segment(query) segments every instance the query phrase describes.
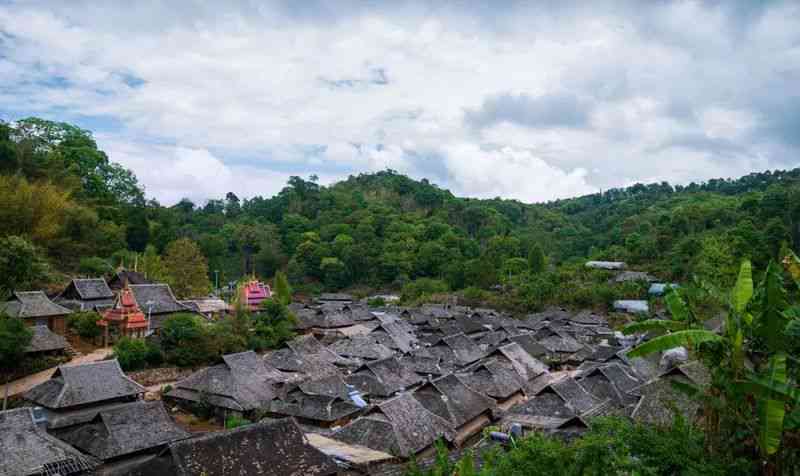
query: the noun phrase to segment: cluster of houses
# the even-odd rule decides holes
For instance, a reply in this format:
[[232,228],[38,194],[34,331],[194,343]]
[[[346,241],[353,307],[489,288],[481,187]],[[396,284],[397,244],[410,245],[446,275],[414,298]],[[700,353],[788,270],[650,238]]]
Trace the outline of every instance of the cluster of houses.
[[[658,424],[669,423],[676,409],[692,419],[698,409],[695,403],[673,388],[672,380],[704,385],[708,379],[706,370],[696,362],[627,357],[636,339],[612,331],[603,315],[555,309],[517,319],[492,310],[443,305],[375,310],[349,300],[347,295],[326,295],[321,303],[310,305],[293,304],[299,335],[283,347],[261,355],[251,352],[225,355],[219,364],[201,369],[164,389],[160,401],[143,401],[145,389],[127,377],[114,360],[61,368],[50,379],[23,395],[30,407],[0,413],[0,448],[13,457],[0,459],[0,475],[78,474],[163,475],[314,475],[403,474],[396,469],[409,457],[429,458],[438,439],[455,450],[486,444],[482,434],[486,426],[500,427],[501,435],[537,431],[573,436],[586,430],[595,416],[616,415]],[[175,422],[173,415],[187,412],[232,422],[234,416],[254,422],[237,429],[192,434]]]
[[[141,338],[158,332],[166,318],[177,313],[193,313],[209,318],[226,313],[230,307],[221,299],[209,298],[190,300],[178,300],[168,284],[150,282],[141,273],[123,270],[117,273],[109,280],[102,278],[73,279],[57,296],[48,296],[42,291],[15,291],[8,302],[0,303],[0,311],[12,317],[21,319],[33,329],[33,338],[27,352],[32,354],[59,352],[69,348],[66,340],[68,316],[75,312],[97,312],[102,318],[97,322],[103,329],[103,345],[110,345],[123,336]],[[270,296],[268,286],[256,282],[248,284],[246,297],[251,306]]]

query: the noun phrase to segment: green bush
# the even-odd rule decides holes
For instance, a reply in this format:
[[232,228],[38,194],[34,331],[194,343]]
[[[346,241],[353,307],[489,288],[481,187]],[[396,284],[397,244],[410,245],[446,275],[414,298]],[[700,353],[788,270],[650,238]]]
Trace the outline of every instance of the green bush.
[[248,425],[252,423],[251,421],[240,416],[236,415],[230,415],[225,421],[225,429],[232,429]]
[[370,307],[383,307],[387,304],[386,303],[385,299],[382,297],[376,297],[368,299],[367,304]]
[[293,327],[296,321],[296,317],[291,312],[288,307],[273,299],[269,299],[262,303],[262,310],[254,316],[254,323],[255,331],[250,343],[251,348],[258,350],[275,348],[294,337]]
[[213,333],[198,316],[187,314],[176,314],[166,319],[161,329],[161,345],[166,361],[175,365],[183,367],[190,367],[210,363],[218,357],[219,353]]
[[103,330],[97,323],[102,317],[97,313],[92,311],[90,312],[77,312],[69,315],[67,319],[67,326],[74,332],[82,338],[88,340],[98,337],[102,334]]
[[447,283],[441,280],[429,278],[420,278],[404,285],[402,289],[401,298],[402,301],[408,303],[417,301],[424,297],[439,293],[444,293],[448,291]]
[[112,268],[109,262],[99,257],[86,257],[80,259],[79,268],[80,273],[89,277],[94,277],[106,275],[112,271]]
[[160,349],[156,346],[141,339],[134,339],[123,336],[114,346],[113,356],[118,360],[123,370],[132,371],[159,365],[163,359]]
[[672,426],[665,428],[635,423],[623,418],[600,418],[593,421],[591,428],[584,435],[569,442],[539,433],[533,433],[518,441],[506,452],[496,449],[483,454],[483,466],[475,471],[473,457],[469,454],[457,462],[450,462],[447,458],[447,450],[443,445],[437,446],[438,456],[433,467],[423,471],[412,462],[406,475],[411,476],[434,476],[456,474],[462,475],[499,476],[537,475],[574,476],[651,475],[656,476],[687,475],[697,476],[738,475],[752,474],[752,465],[743,460],[708,454],[705,449],[703,433],[680,419],[676,419]]

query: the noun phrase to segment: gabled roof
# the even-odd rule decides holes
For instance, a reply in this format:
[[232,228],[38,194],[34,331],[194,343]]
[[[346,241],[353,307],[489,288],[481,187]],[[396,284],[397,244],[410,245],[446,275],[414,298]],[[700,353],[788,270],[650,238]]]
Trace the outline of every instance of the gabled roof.
[[460,364],[465,365],[472,363],[484,357],[485,353],[474,341],[462,333],[444,337],[439,345],[444,345],[452,350],[457,360]]
[[508,398],[523,389],[523,383],[521,377],[515,370],[510,362],[503,362],[496,358],[489,358],[468,371],[462,372],[458,374],[467,385],[480,392],[493,398],[503,400]]
[[449,421],[457,428],[469,422],[480,415],[495,408],[495,402],[489,398],[467,386],[460,378],[453,374],[449,374],[425,384],[416,390],[413,395],[428,410]]
[[32,408],[21,408],[16,409],[0,412],[0,447],[2,454],[0,461],[0,476],[37,476],[43,473],[48,474],[76,475],[93,469],[99,465],[99,460],[83,455],[77,450],[65,443],[50,435],[34,423]]
[[529,381],[548,371],[548,366],[527,353],[518,343],[513,342],[498,348],[494,354],[500,354],[511,362],[514,368],[524,381]]
[[626,372],[619,364],[611,364],[598,367],[583,375],[579,380],[580,384],[590,393],[599,400],[601,401],[610,399],[615,405],[624,406],[636,403],[638,398],[627,393],[641,383]]
[[551,389],[559,396],[574,410],[576,414],[582,414],[590,410],[602,402],[598,400],[594,397],[573,378],[567,377],[551,384],[547,387]]
[[140,452],[157,449],[172,442],[189,437],[189,434],[177,426],[168,415],[161,401],[129,403],[110,410],[101,412],[89,423],[58,434],[59,438],[74,446],[84,452],[105,461]]
[[212,405],[238,411],[249,411],[266,407],[275,396],[274,384],[286,382],[288,377],[269,365],[252,351],[223,355],[223,363],[197,371],[185,379],[177,382],[167,396],[173,398],[197,402],[205,400]]
[[450,422],[429,411],[409,393],[403,393],[378,405],[369,414],[354,421],[333,434],[332,438],[348,443],[364,446],[398,456],[408,456],[418,453],[431,445],[440,437],[451,441],[455,436],[455,430]]
[[411,352],[418,341],[417,337],[413,333],[409,332],[401,321],[394,320],[383,323],[370,333],[370,336],[374,338],[391,349],[396,349],[406,353]]
[[113,290],[121,289],[126,282],[129,285],[152,284],[143,274],[135,271],[122,270],[116,273],[108,282],[108,286]]
[[148,461],[134,471],[132,476],[147,476],[155,474],[174,474],[178,476],[241,476],[245,475],[270,476],[333,476],[339,469],[332,459],[310,445],[293,419],[287,418],[274,421],[255,423],[232,430],[210,433],[172,443],[162,457]]
[[522,334],[520,335],[516,335],[509,337],[509,340],[518,344],[530,355],[536,358],[546,356],[552,352],[536,341],[536,340],[532,334]]
[[419,374],[426,375],[444,375],[450,370],[447,365],[443,366],[440,357],[425,355],[425,353],[418,351],[401,357],[400,360],[402,364]]
[[117,360],[110,360],[76,365],[60,366],[48,380],[26,392],[22,397],[49,409],[62,409],[126,397],[135,397],[145,392],[145,388],[135,382],[124,374]]
[[25,353],[45,352],[63,350],[68,346],[67,342],[64,337],[54,333],[45,325],[30,326],[32,333],[32,338],[30,343],[26,349]]
[[328,349],[343,357],[352,358],[360,358],[373,360],[377,360],[393,356],[394,352],[386,346],[377,342],[373,338],[366,336],[352,336],[352,337],[338,340],[329,346]]
[[73,279],[67,287],[61,294],[62,297],[77,298],[83,300],[103,300],[112,299],[114,295],[106,282],[103,278],[88,278],[84,279]]
[[285,399],[277,399],[272,401],[269,406],[270,412],[281,415],[291,416],[317,422],[331,423],[356,414],[362,410],[348,399],[344,399],[338,396],[320,395],[309,394],[301,391],[290,392]]
[[53,302],[47,297],[43,291],[30,291],[22,292],[18,291],[13,294],[12,300],[4,304],[0,304],[0,310],[5,312],[12,317],[28,318],[60,316],[64,315],[71,314],[71,310]]
[[420,376],[394,357],[364,364],[348,377],[347,381],[364,393],[371,395],[385,397],[391,396],[396,392],[404,390],[419,383],[423,380]]
[[179,303],[168,284],[138,284],[129,286],[138,305],[145,314],[153,315],[162,314],[184,312],[192,312],[192,309]]

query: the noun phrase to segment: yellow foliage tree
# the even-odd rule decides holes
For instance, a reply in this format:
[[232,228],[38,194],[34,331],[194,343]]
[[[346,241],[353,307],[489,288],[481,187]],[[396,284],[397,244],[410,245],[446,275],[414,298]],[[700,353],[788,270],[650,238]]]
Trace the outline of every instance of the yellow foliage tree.
[[167,270],[167,280],[178,297],[183,298],[203,296],[209,292],[211,285],[208,276],[208,268],[206,259],[197,244],[188,238],[181,238],[170,243],[165,250],[165,254],[163,262]]

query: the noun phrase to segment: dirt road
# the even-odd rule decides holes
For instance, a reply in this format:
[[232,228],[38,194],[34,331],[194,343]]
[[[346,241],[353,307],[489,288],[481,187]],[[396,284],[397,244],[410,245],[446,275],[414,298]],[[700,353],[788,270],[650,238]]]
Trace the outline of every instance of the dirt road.
[[[53,367],[43,371],[30,375],[14,381],[10,382],[10,386],[9,395],[11,396],[23,393],[29,390],[35,386],[48,380],[58,367]],[[101,348],[87,354],[76,357],[63,365],[74,365],[99,361],[104,359],[111,355],[113,349],[109,348]],[[1,396],[4,389],[0,390],[0,396]]]

